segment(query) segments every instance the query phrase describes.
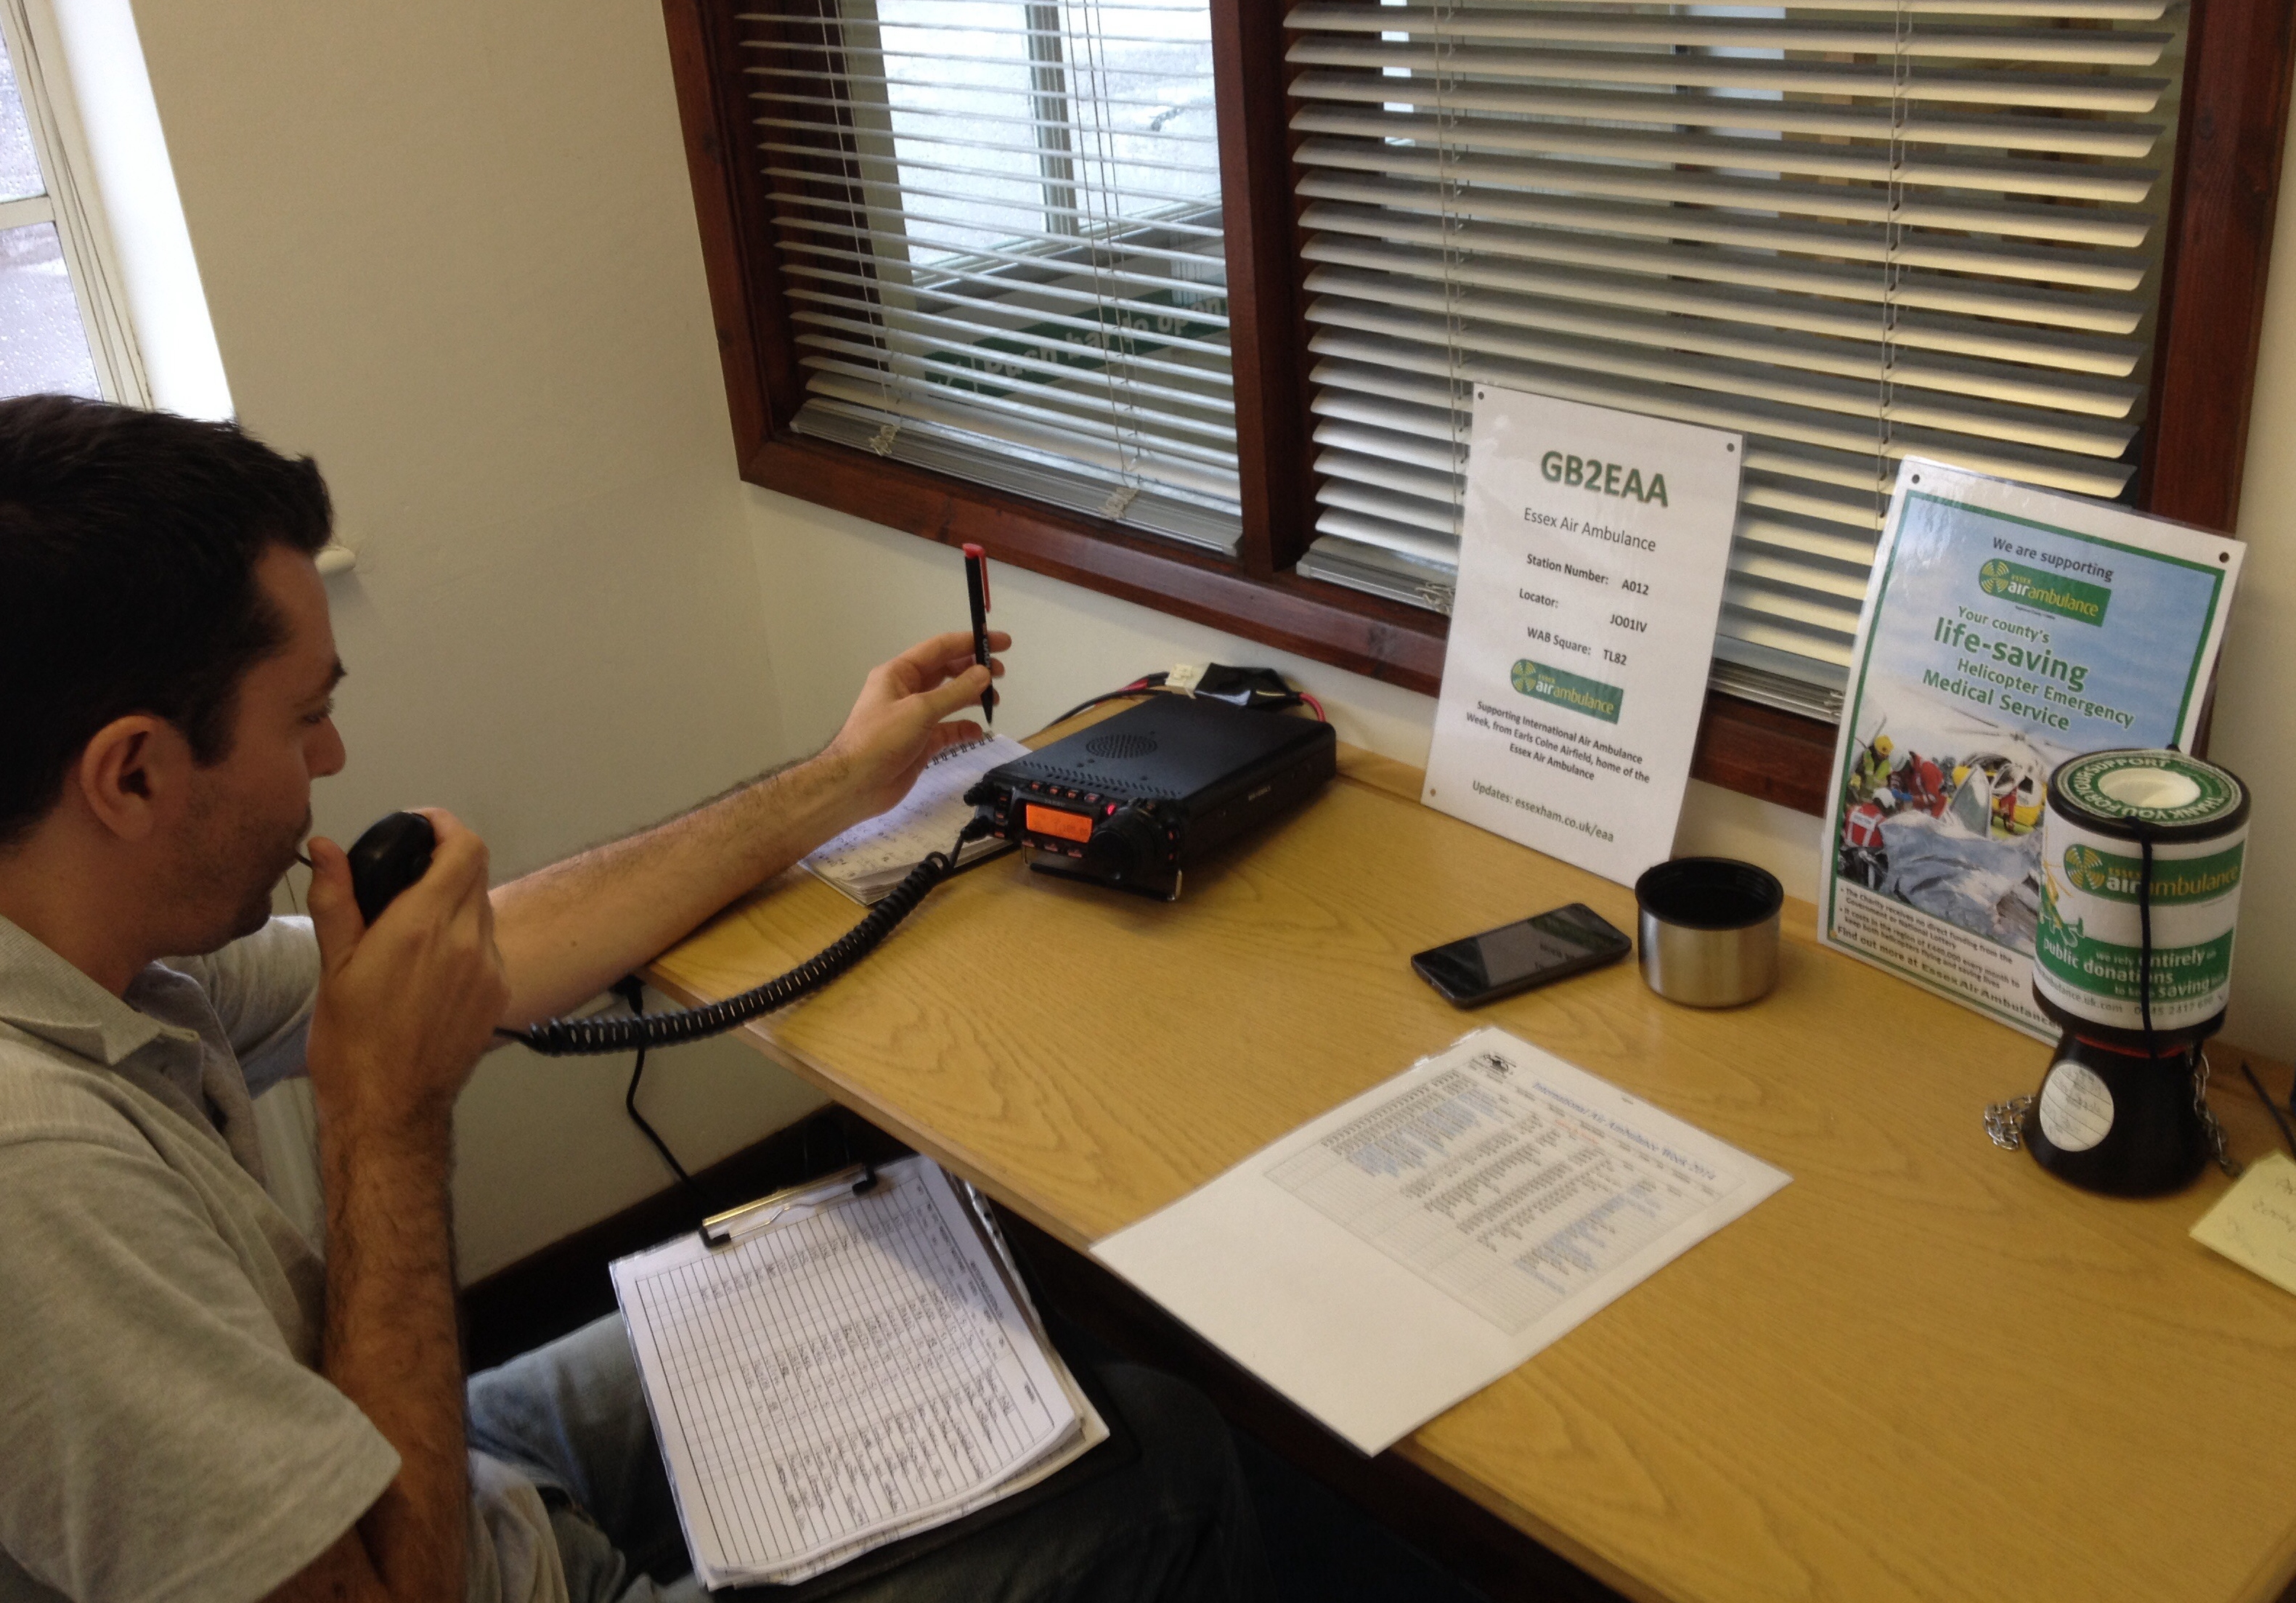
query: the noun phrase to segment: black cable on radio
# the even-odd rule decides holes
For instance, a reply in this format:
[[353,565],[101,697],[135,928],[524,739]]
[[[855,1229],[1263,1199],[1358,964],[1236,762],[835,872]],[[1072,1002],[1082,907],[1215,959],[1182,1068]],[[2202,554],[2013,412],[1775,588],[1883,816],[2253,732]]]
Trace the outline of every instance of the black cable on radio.
[[988,833],[987,822],[978,817],[965,827],[949,853],[932,852],[839,940],[802,964],[749,991],[709,1005],[674,1012],[621,1018],[562,1018],[518,1030],[498,1029],[496,1034],[545,1056],[604,1055],[647,1046],[668,1046],[720,1034],[760,1015],[784,1007],[825,986],[878,945],[949,871],[964,845]]
[[1122,688],[1089,698],[1047,722],[1045,727],[1050,729],[1090,708],[1113,699],[1128,698],[1142,698],[1163,692],[1168,674],[1158,671]]

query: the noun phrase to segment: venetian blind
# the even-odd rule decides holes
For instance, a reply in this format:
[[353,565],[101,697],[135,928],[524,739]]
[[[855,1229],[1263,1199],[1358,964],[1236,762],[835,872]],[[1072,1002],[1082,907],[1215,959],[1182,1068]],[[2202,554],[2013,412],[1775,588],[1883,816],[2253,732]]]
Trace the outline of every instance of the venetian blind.
[[808,433],[1227,551],[1238,541],[1236,464],[1208,15],[1203,1],[824,0],[819,20],[743,16],[759,151],[776,195],[775,233],[808,397],[792,427]]
[[1714,676],[1719,685],[1780,706],[1833,716],[1896,459],[1913,454],[2089,496],[2120,496],[2131,478],[2145,387],[2183,16],[2163,0],[1853,0],[1765,7],[1642,4],[1589,0],[1429,6],[1308,0],[1290,11],[1320,507],[1303,572],[1448,610],[1474,381],[1745,432],[1744,475]]

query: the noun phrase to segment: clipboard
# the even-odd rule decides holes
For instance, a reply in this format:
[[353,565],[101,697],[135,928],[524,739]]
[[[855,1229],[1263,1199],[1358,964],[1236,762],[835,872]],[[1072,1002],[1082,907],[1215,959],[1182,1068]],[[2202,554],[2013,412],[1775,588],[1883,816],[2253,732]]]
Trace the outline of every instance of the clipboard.
[[[983,1197],[921,1157],[875,1167],[858,1164],[710,1216],[699,1231],[616,1262],[612,1271],[686,1539],[705,1584],[738,1585],[778,1597],[829,1592],[1010,1514],[1128,1455],[1100,1452],[1114,1435],[1097,1386],[1086,1387],[1055,1349]],[[970,1447],[947,1435],[950,1418],[972,1418],[971,1400],[985,1386],[1013,1411],[978,1415],[986,1435]],[[849,1505],[839,1486],[872,1503],[880,1477],[889,1508],[870,1513]],[[1010,1430],[1033,1415],[1038,1436],[1024,1452]],[[939,1487],[943,1512],[908,1499]],[[992,1472],[996,1437],[1016,1456]]]
[[719,1251],[758,1231],[812,1216],[898,1182],[878,1174],[873,1165],[857,1164],[819,1179],[784,1189],[704,1219],[699,1231],[704,1245]]

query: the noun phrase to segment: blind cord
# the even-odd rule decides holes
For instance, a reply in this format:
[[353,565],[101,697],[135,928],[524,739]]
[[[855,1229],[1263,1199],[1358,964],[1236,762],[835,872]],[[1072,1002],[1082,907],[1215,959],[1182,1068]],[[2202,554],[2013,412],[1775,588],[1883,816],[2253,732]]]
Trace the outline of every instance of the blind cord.
[[1455,116],[1448,98],[1456,45],[1451,29],[1456,0],[1439,0],[1436,9],[1435,85],[1438,117],[1437,143],[1439,226],[1441,241],[1443,307],[1453,495],[1451,531],[1455,537],[1463,536],[1466,459],[1472,449],[1472,409],[1474,392],[1466,381],[1461,340],[1464,320],[1460,307],[1464,293],[1458,273],[1463,255],[1456,242],[1460,224],[1453,207],[1459,188],[1452,168]]
[[1895,476],[1892,469],[1894,377],[1898,351],[1898,298],[1900,287],[1906,192],[1905,170],[1909,98],[1912,19],[1906,0],[1895,0],[1892,42],[1891,86],[1881,307],[1881,356],[1877,399],[1875,472],[1875,525],[1877,532],[1885,522]]

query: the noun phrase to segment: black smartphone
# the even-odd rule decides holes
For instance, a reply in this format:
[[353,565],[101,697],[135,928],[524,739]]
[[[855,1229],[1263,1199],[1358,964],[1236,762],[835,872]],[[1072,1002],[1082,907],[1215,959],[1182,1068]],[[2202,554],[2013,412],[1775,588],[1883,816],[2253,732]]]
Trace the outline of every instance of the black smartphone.
[[1632,952],[1631,939],[1584,904],[1573,904],[1418,953],[1410,960],[1415,971],[1448,1001],[1460,1007],[1471,1007],[1617,961]]

